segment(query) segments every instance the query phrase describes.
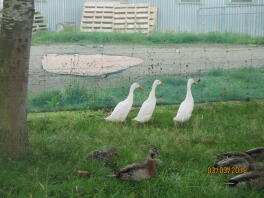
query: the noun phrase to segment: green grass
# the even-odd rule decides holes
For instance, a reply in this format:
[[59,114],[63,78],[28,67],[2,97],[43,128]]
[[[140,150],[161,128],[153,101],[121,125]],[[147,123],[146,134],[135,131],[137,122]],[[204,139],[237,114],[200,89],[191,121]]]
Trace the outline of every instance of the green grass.
[[89,33],[81,32],[78,30],[69,28],[60,32],[40,31],[33,35],[32,45],[33,44],[62,43],[124,43],[153,44],[169,44],[192,43],[204,43],[209,44],[213,43],[222,44],[253,44],[264,45],[264,37],[259,37],[253,38],[247,35],[231,33],[219,33],[215,32],[198,34],[182,32],[178,33],[155,33],[147,35],[140,33],[120,33],[116,32],[110,33],[99,33],[97,32],[93,33]]
[[[204,198],[240,197],[249,198],[262,198],[264,192],[252,189],[240,189],[230,188],[223,184],[233,175],[207,174],[207,167],[215,163],[215,154],[233,150],[239,150],[243,151],[258,146],[263,146],[264,138],[263,128],[264,116],[264,101],[252,101],[248,102],[209,103],[196,104],[192,119],[182,127],[175,128],[172,120],[179,106],[158,106],[154,115],[155,119],[150,123],[143,125],[136,124],[130,121],[136,114],[138,109],[130,114],[126,123],[120,124],[109,123],[89,115],[107,116],[105,110],[95,111],[62,112],[52,113],[33,113],[28,115],[29,125],[30,153],[25,159],[18,161],[0,159],[0,197],[8,198],[43,197],[52,197],[56,198],[63,197],[126,198],[169,198],[173,197]],[[149,148],[153,146],[158,147],[161,154],[159,157],[164,163],[158,164],[158,172],[148,180],[137,183],[125,181],[120,181],[114,178],[109,178],[104,176],[114,171],[99,161],[87,161],[83,159],[93,149],[112,147],[113,146],[117,148],[120,154],[115,160],[118,168],[130,163],[143,161]],[[80,177],[74,172],[79,169],[91,171],[91,177]]]
[[[240,69],[226,70],[219,69],[215,69],[201,76],[201,82],[199,85],[193,86],[192,91],[196,102],[220,101],[225,100],[238,100],[250,98],[263,98],[264,88],[264,69],[262,68],[257,69],[251,68],[244,68]],[[62,110],[85,109],[95,109],[115,106],[118,102],[122,100],[127,96],[131,82],[125,80],[121,83],[117,84],[115,88],[103,88],[94,90],[82,87],[77,84],[66,89],[59,91],[45,92],[37,96],[29,98],[28,111],[53,111]],[[147,98],[152,84],[155,78],[160,80],[166,83],[166,86],[157,88],[156,96],[157,95],[159,104],[172,104],[179,103],[184,99],[186,90],[186,80],[183,76],[167,75],[155,76],[157,77],[146,76],[138,82],[145,88],[145,91],[135,90],[135,105],[138,106]]]

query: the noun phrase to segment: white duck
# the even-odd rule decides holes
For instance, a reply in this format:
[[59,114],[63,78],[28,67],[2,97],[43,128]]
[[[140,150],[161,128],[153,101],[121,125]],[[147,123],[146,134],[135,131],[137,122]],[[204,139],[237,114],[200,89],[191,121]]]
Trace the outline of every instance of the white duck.
[[173,118],[174,121],[180,122],[184,122],[189,120],[192,114],[192,113],[194,106],[194,100],[191,92],[191,88],[192,84],[196,84],[199,83],[193,80],[194,79],[189,79],[187,85],[187,91],[185,100],[181,103],[177,113],[176,117]]
[[159,80],[155,80],[152,86],[152,88],[150,92],[149,96],[145,102],[142,105],[140,109],[140,110],[137,115],[133,120],[138,121],[136,122],[144,123],[149,121],[150,120],[151,120],[153,112],[154,112],[156,104],[156,99],[155,92],[156,88],[159,84],[161,86],[165,85],[164,83]]
[[117,105],[114,109],[110,116],[104,119],[108,121],[119,122],[123,122],[126,118],[132,107],[133,103],[134,90],[137,88],[144,90],[143,86],[142,88],[138,83],[133,83],[130,88],[129,94],[126,99],[118,103]]

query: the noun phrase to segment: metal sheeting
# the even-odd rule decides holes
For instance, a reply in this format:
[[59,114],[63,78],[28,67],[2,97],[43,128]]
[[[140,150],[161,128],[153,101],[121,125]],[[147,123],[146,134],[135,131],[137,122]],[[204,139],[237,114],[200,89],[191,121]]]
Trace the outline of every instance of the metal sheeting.
[[245,5],[234,5],[232,6],[212,7],[204,8],[200,8],[197,14],[197,24],[198,32],[228,32],[245,33],[254,36],[264,36],[264,5],[253,5],[249,6]]
[[[127,0],[128,3],[148,3],[152,6],[157,7],[158,11],[157,18],[156,31],[161,32],[192,32],[196,33],[217,31],[222,32],[232,32],[248,34],[254,36],[264,36],[264,5],[263,0],[252,0],[252,3],[231,3],[231,0],[201,0],[200,3],[181,3],[181,0]],[[61,24],[73,24],[79,29],[84,2],[108,2],[111,0],[49,0],[42,2],[36,2],[35,5],[36,10],[41,12],[45,17],[51,31],[56,31],[60,29]]]

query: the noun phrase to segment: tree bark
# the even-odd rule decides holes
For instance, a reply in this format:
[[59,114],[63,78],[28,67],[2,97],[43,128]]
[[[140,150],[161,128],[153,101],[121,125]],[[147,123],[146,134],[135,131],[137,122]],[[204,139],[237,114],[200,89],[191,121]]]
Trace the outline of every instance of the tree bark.
[[29,63],[32,29],[34,10],[34,0],[4,0],[3,15],[0,36],[0,155],[9,156],[7,157],[16,158],[22,156],[27,152],[28,138],[26,123],[26,105],[27,91],[28,77]]

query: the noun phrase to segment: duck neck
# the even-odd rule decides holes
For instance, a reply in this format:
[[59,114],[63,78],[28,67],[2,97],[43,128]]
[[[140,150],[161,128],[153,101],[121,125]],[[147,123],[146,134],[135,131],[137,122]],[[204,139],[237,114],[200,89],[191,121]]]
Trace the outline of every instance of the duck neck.
[[129,100],[133,100],[134,93],[135,87],[131,86],[127,99]]
[[193,98],[191,90],[191,83],[189,83],[187,84],[187,88],[186,99],[188,100],[193,99]]
[[151,175],[156,172],[156,166],[154,162],[154,160],[152,156],[148,155],[147,160],[145,162],[146,165],[149,173],[149,175]]
[[154,154],[148,153],[147,157],[146,162],[149,161],[154,161]]
[[155,98],[156,97],[155,94],[156,89],[157,85],[155,84],[153,84],[152,87],[151,91],[148,98],[151,99],[151,98]]

